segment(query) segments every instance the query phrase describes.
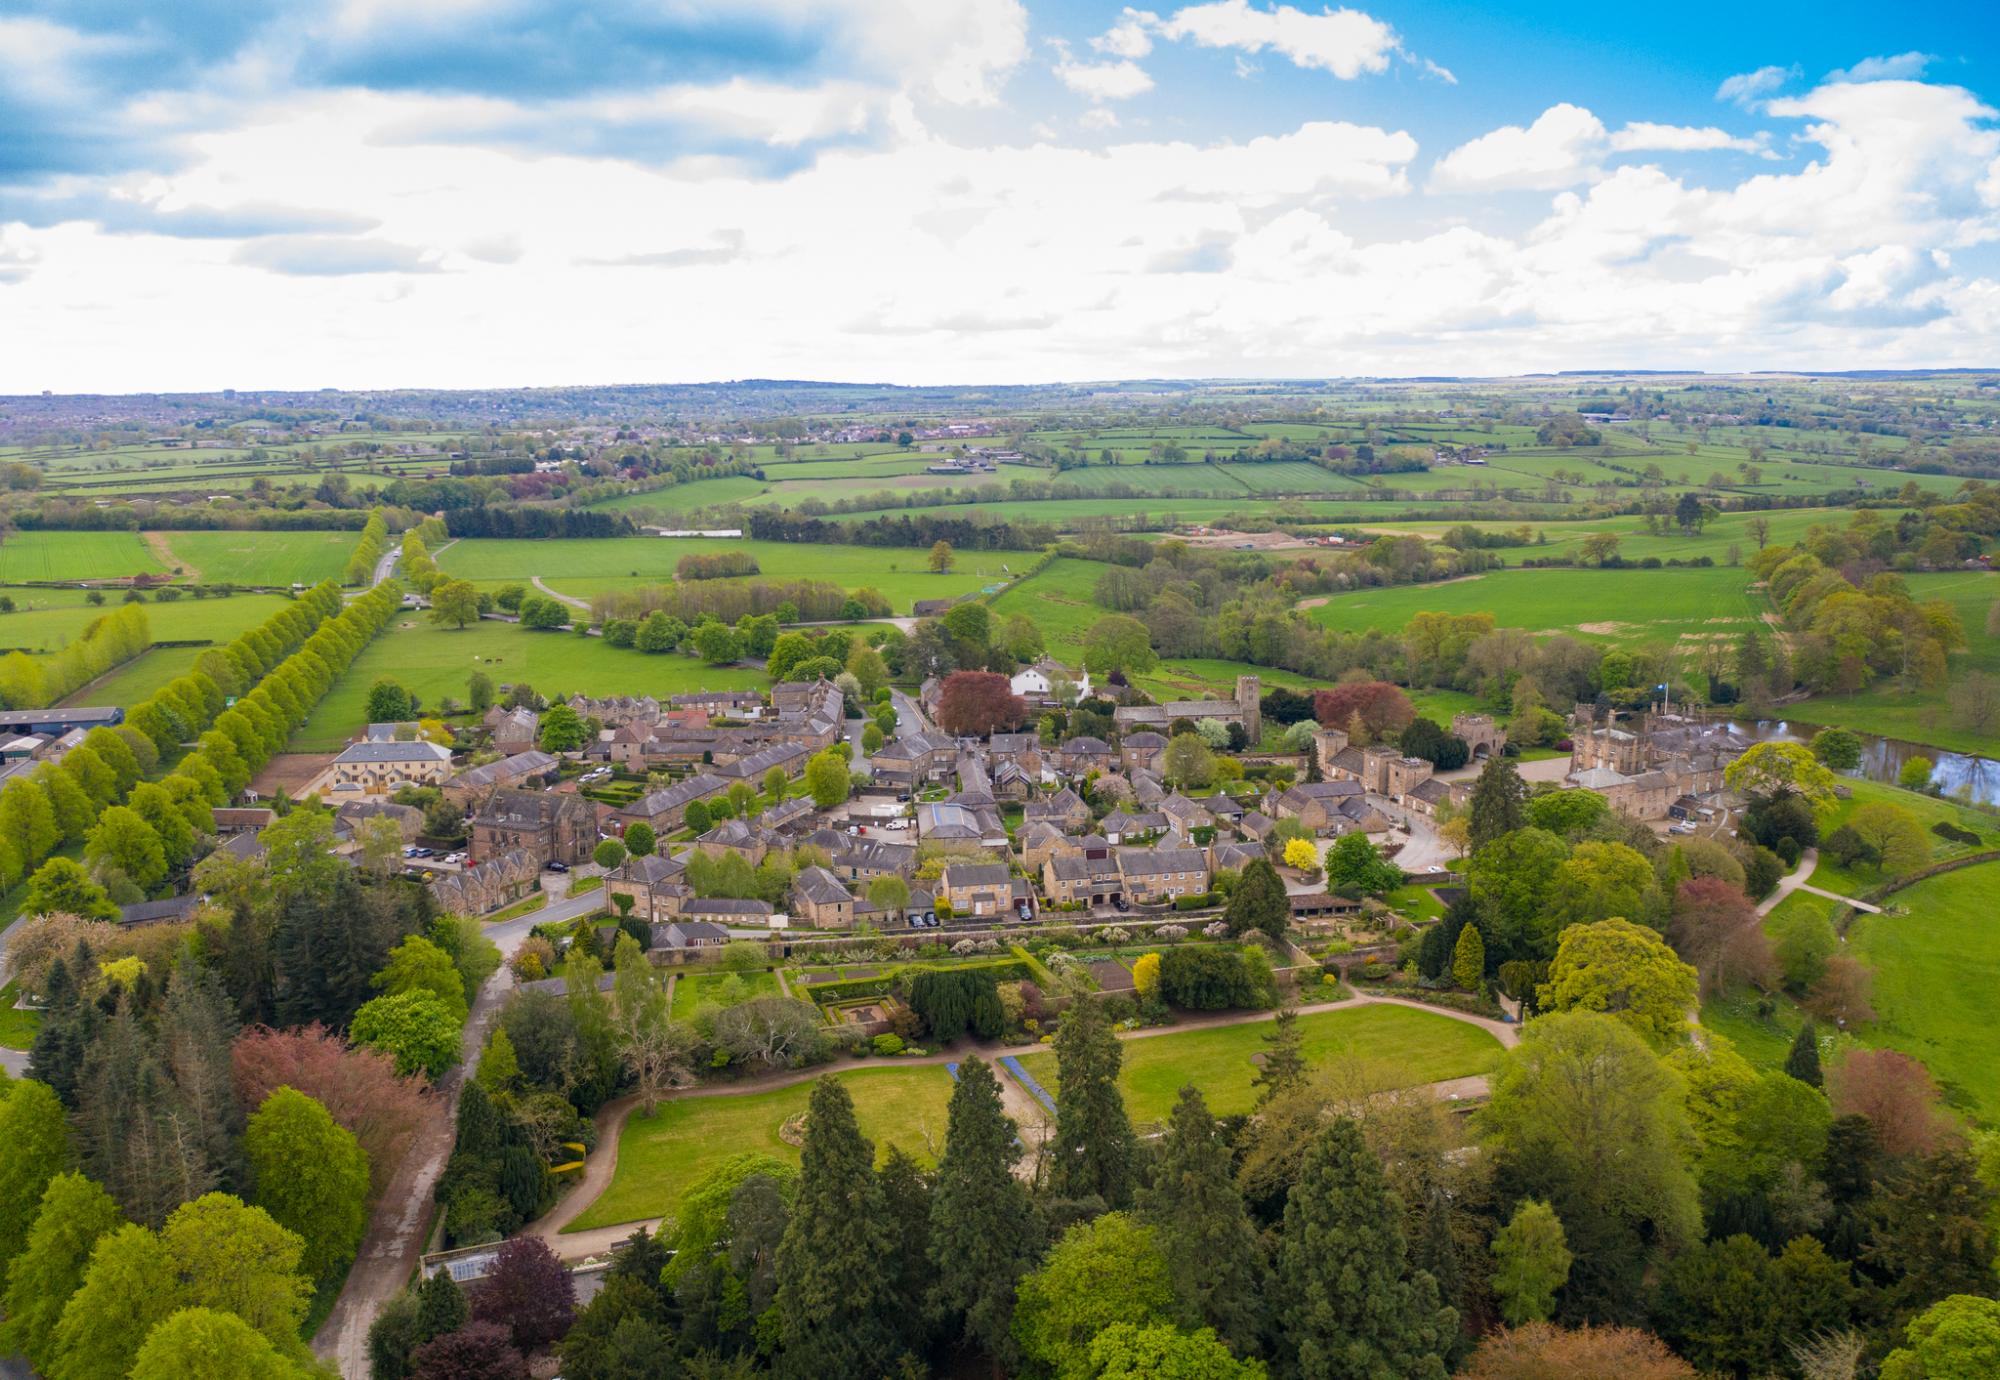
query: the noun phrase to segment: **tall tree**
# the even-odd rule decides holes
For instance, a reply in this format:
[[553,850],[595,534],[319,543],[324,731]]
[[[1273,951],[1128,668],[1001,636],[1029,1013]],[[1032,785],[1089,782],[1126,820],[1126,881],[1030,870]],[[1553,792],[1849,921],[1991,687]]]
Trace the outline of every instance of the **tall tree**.
[[48,1371],[53,1380],[124,1380],[146,1334],[179,1306],[174,1282],[175,1261],[159,1238],[141,1225],[125,1225],[103,1235],[94,1248],[80,1286],[64,1306],[54,1337],[56,1364]]
[[1793,1078],[1816,1088],[1823,1088],[1824,1080],[1819,1053],[1816,1024],[1809,1019],[1803,1023],[1788,1052],[1783,1071]]
[[931,1202],[929,1253],[933,1269],[932,1302],[946,1320],[949,1334],[965,1336],[1001,1365],[1011,1359],[1010,1326],[1017,1284],[1039,1243],[1039,1229],[1026,1187],[1012,1172],[1020,1152],[1015,1126],[1003,1110],[998,1082],[988,1065],[976,1056],[963,1061],[950,1103],[947,1131]]
[[1302,1174],[1290,1193],[1276,1262],[1281,1344],[1301,1380],[1368,1380],[1391,1375],[1407,1380],[1443,1380],[1458,1321],[1455,1311],[1439,1303],[1436,1283],[1426,1272],[1408,1270],[1401,1206],[1386,1184],[1380,1162],[1367,1147],[1355,1122],[1341,1117],[1324,1130],[1306,1156]]
[[[1252,1080],[1253,1086],[1259,1089],[1257,1105],[1260,1109],[1274,1098],[1302,1086],[1309,1075],[1310,1067],[1303,1051],[1303,1032],[1299,1029],[1297,1007],[1288,1004],[1277,1011],[1269,1029],[1261,1036],[1264,1047],[1257,1071]],[[1184,1089],[1182,1095],[1184,1102],[1190,1090]]]
[[1530,1200],[1520,1204],[1505,1227],[1495,1237],[1490,1247],[1496,1263],[1491,1282],[1504,1320],[1510,1327],[1547,1320],[1554,1311],[1556,1293],[1567,1279],[1572,1260],[1558,1216],[1549,1204]]
[[1493,840],[1523,827],[1527,823],[1526,812],[1527,789],[1513,763],[1497,755],[1489,760],[1476,779],[1468,805],[1468,839],[1470,850],[1475,854]]
[[183,1380],[192,1375],[209,1380],[300,1380],[303,1370],[278,1352],[271,1341],[233,1314],[208,1308],[186,1308],[161,1321],[146,1337],[135,1356],[130,1380]]
[[0,1156],[0,1266],[14,1259],[26,1247],[48,1183],[71,1164],[72,1152],[68,1122],[62,1104],[52,1089],[36,1080],[21,1080],[0,1086]]
[[1064,1013],[1054,1041],[1059,1077],[1050,1187],[1058,1194],[1073,1198],[1097,1197],[1110,1208],[1122,1208],[1131,1202],[1134,1177],[1135,1136],[1117,1082],[1123,1053],[1101,1004],[1090,993],[1077,992]]
[[0,1352],[23,1355],[42,1375],[52,1374],[56,1357],[55,1332],[68,1299],[80,1288],[97,1240],[120,1225],[122,1218],[110,1196],[80,1173],[66,1172],[53,1178],[42,1195],[25,1249],[8,1264],[4,1323],[0,1323]]
[[1183,1312],[1212,1328],[1238,1356],[1257,1356],[1263,1347],[1267,1269],[1262,1246],[1236,1186],[1232,1152],[1197,1088],[1184,1086],[1169,1119],[1149,1187],[1138,1194],[1138,1216],[1155,1228]]
[[905,1304],[890,1293],[885,1268],[889,1244],[873,1162],[873,1147],[859,1132],[849,1094],[837,1079],[824,1075],[814,1086],[807,1113],[799,1179],[793,1209],[778,1255],[779,1288],[776,1301],[783,1339],[776,1370],[792,1380],[823,1380],[829,1376],[883,1374],[893,1367],[899,1347],[894,1313]]
[[1280,943],[1289,929],[1291,917],[1290,906],[1283,881],[1269,860],[1261,857],[1252,860],[1245,866],[1222,917],[1231,934],[1239,937],[1253,930],[1262,932]]
[[324,1106],[293,1088],[278,1088],[248,1120],[243,1144],[254,1181],[256,1201],[281,1225],[299,1234],[306,1246],[301,1266],[316,1281],[331,1281],[353,1258],[366,1225],[369,1178],[368,1160],[353,1134],[337,1124]]

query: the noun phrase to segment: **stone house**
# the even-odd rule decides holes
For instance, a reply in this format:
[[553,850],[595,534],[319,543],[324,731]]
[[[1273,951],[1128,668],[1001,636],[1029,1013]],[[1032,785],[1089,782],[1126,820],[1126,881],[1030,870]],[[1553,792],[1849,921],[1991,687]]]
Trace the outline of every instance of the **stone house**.
[[794,876],[791,893],[792,915],[816,929],[851,929],[855,922],[856,900],[837,876],[826,868],[814,865],[800,869]]
[[1117,863],[1128,895],[1139,904],[1163,904],[1185,896],[1204,894],[1208,891],[1210,874],[1206,856],[1201,850],[1189,848],[1120,848],[1117,854]]
[[519,848],[533,854],[543,866],[554,860],[572,866],[589,861],[599,839],[594,803],[571,792],[524,791],[502,788],[488,794],[468,820],[472,856],[485,859]]
[[423,740],[404,742],[366,742],[351,744],[337,756],[327,770],[326,781],[332,793],[390,794],[406,786],[440,786],[451,776],[451,751],[441,745]]
[[684,826],[686,809],[689,804],[726,794],[729,783],[716,775],[701,774],[639,797],[618,811],[615,816],[622,830],[637,822],[646,822],[661,836],[677,832]]
[[953,864],[945,869],[941,882],[940,896],[956,916],[986,917],[993,916],[1003,917],[1011,913],[1013,887],[1009,870],[1004,864]]

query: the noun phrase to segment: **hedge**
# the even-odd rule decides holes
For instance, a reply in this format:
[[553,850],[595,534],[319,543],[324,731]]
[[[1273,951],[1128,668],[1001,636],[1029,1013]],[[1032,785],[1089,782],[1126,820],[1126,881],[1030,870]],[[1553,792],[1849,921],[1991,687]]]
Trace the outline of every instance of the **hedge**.
[[818,984],[800,984],[814,1003],[823,1007],[850,1000],[880,997],[897,993],[901,980],[916,972],[961,969],[992,970],[997,982],[1037,980],[1030,964],[1014,958],[979,963],[957,964],[918,963],[899,966],[873,978],[845,979]]

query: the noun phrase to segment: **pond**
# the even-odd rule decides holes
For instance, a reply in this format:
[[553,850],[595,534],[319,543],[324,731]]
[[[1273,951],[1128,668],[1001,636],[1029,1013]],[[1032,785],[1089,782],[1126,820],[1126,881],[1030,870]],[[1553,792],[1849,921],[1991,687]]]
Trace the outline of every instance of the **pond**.
[[[1904,764],[1913,757],[1926,757],[1934,763],[1932,782],[1942,795],[1991,806],[2000,806],[2000,762],[1983,756],[1950,752],[1920,744],[1856,732],[1863,746],[1860,765],[1847,775],[1894,785]],[[1729,720],[1729,726],[1753,741],[1806,742],[1824,726],[1795,720],[1772,719],[1755,721]]]

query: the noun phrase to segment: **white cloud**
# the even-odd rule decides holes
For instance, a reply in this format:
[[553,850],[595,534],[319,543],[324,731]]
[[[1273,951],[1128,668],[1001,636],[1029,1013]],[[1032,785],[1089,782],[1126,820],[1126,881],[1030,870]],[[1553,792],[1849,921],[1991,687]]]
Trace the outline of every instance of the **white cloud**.
[[[1080,124],[1087,129],[1101,130],[1116,129],[1121,123],[1116,113],[1107,107],[1093,106],[1079,117]],[[1054,136],[1052,131],[1043,136],[1052,140]]]
[[1432,174],[1432,185],[1443,190],[1501,189],[1551,190],[1573,185],[1593,175],[1607,134],[1602,122],[1589,110],[1563,102],[1548,109],[1528,127],[1504,126],[1463,144],[1440,159]]
[[1891,56],[1875,56],[1864,59],[1848,69],[1834,71],[1827,76],[1827,82],[1863,82],[1913,79],[1921,76],[1933,59],[1930,55],[1915,50]]
[[1158,27],[1160,20],[1156,13],[1128,8],[1124,10],[1118,23],[1105,33],[1091,40],[1091,46],[1098,51],[1123,59],[1139,59],[1148,56],[1153,49],[1152,30]]
[[1790,66],[1767,65],[1749,72],[1732,75],[1719,84],[1715,97],[1751,109],[1760,98],[1771,93],[1802,74],[1801,69],[1795,64]]
[[1615,152],[1648,151],[1689,152],[1725,150],[1753,153],[1764,153],[1768,140],[1735,136],[1720,128],[1675,126],[1642,121],[1629,123],[1609,136],[1608,147]]
[[1390,57],[1399,52],[1397,35],[1390,26],[1361,11],[1346,8],[1323,10],[1315,15],[1281,3],[1268,10],[1253,7],[1247,0],[1215,0],[1177,10],[1160,28],[1171,39],[1189,39],[1202,46],[1235,48],[1254,54],[1271,48],[1302,68],[1325,70],[1344,80],[1386,70]]
[[1070,89],[1094,101],[1121,100],[1132,98],[1152,89],[1154,84],[1149,74],[1134,61],[1120,60],[1096,64],[1075,62],[1066,55],[1051,70]]

